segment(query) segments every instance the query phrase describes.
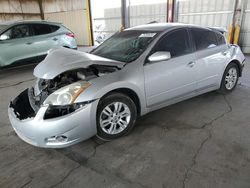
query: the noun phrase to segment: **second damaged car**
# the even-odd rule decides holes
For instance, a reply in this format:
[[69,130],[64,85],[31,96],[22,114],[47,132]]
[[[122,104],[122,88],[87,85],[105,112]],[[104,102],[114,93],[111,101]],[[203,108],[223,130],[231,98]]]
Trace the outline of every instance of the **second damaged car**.
[[241,76],[245,58],[238,46],[227,44],[222,30],[181,24],[149,24],[125,30],[116,34],[89,53],[85,53],[62,48],[50,50],[45,60],[40,63],[34,70],[34,74],[37,78],[36,84],[25,90],[10,102],[8,112],[11,123],[18,136],[30,144],[41,147],[52,148],[65,147],[87,139],[95,135],[104,140],[111,140],[128,134],[134,127],[137,117],[152,111],[207,92],[217,90],[223,93],[231,92],[237,84],[238,78]]

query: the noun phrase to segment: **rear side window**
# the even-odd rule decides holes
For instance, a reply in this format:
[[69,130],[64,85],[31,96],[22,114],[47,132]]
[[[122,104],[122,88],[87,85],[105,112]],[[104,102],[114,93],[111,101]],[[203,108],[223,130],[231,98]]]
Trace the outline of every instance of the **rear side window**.
[[51,31],[52,33],[58,30],[59,30],[60,27],[55,25],[50,25]]
[[191,52],[191,49],[189,41],[188,33],[186,29],[180,29],[167,34],[163,39],[161,39],[159,43],[157,43],[153,52],[162,51],[166,51],[170,52],[171,56],[171,57],[175,57],[179,56],[184,55]]
[[48,34],[52,32],[52,30],[50,26],[51,25],[43,24],[32,24],[32,28],[33,28],[34,35],[43,35]]
[[215,33],[217,38],[218,44],[219,45],[221,45],[226,44],[225,37],[220,33],[216,33],[218,32]]
[[217,46],[217,41],[215,33],[209,30],[203,29],[191,29],[191,31],[194,41],[196,48],[196,50],[201,50],[211,48]]

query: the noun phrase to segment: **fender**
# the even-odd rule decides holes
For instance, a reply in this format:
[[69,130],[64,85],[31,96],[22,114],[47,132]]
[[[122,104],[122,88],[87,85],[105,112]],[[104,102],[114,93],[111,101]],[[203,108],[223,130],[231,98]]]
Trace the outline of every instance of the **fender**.
[[[127,89],[131,90],[138,96],[141,109],[140,108],[141,115],[143,115],[147,113],[147,109],[145,105],[146,104],[145,100],[145,96],[141,90],[134,84],[129,82],[122,81],[118,81],[116,82],[110,83],[106,85],[107,84],[103,84],[103,88],[102,86],[100,90],[99,83],[98,86],[94,84],[83,93],[77,98],[76,102],[88,101],[100,99],[101,98],[108,93],[114,90],[121,89]],[[94,92],[94,96],[93,94]]]
[[229,48],[230,57],[231,57],[229,62],[227,63],[225,68],[227,67],[229,63],[233,62],[237,64],[240,72],[240,76],[239,74],[240,78],[242,76],[242,72],[244,65],[245,57],[240,48],[238,45],[229,45],[230,50]]

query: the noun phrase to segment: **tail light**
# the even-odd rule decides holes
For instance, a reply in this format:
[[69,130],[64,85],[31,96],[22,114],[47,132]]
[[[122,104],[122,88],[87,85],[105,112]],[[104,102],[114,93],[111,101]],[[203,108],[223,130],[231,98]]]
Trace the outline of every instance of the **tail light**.
[[73,33],[67,33],[66,35],[70,37],[75,38],[75,34]]

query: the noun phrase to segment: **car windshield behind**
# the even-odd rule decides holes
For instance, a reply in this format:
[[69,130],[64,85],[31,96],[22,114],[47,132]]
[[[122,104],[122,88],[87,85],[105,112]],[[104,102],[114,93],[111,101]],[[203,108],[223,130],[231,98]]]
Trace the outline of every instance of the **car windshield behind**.
[[157,35],[157,32],[153,31],[149,31],[129,30],[131,31],[126,31],[120,32],[114,35],[107,40],[105,41],[98,47],[91,52],[92,54],[111,59],[128,63],[133,61],[137,59],[144,51],[147,47]]

